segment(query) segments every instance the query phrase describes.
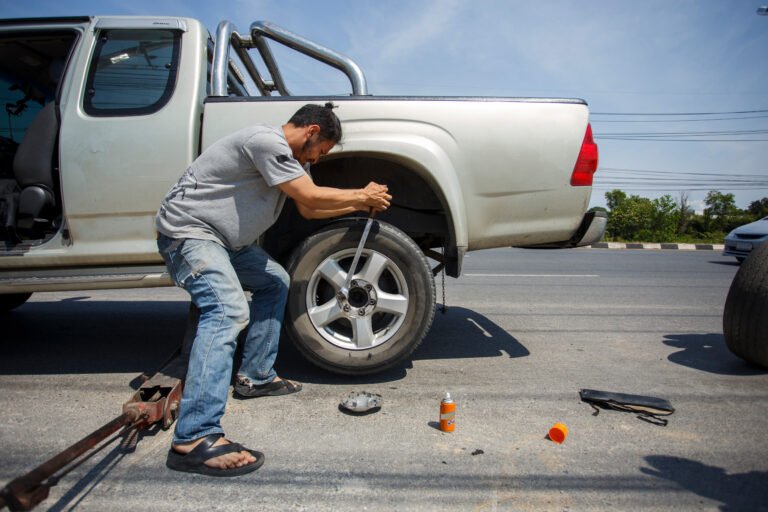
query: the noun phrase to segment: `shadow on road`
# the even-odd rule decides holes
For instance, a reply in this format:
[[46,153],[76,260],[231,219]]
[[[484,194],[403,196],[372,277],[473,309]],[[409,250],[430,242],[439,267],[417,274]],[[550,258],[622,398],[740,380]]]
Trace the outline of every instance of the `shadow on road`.
[[[185,330],[189,304],[183,301],[90,301],[84,296],[59,301],[31,302],[12,312],[2,315],[3,333],[1,342],[0,375],[22,375],[154,372],[181,346]],[[431,330],[413,356],[413,360],[449,359],[504,356],[515,358],[529,355],[528,350],[506,331],[481,314],[461,307],[452,307],[445,315],[437,313]],[[390,382],[404,378],[410,365],[406,364],[375,375],[357,377],[336,375],[307,363],[290,343],[281,343],[276,369],[281,375],[306,382],[334,384]]]
[[665,335],[664,344],[673,347],[683,349],[668,356],[670,361],[680,365],[720,375],[760,375],[768,372],[739,358],[728,350],[723,334],[711,333],[707,334],[671,334]]
[[709,261],[709,263],[719,265],[735,267],[739,267],[741,264],[740,262],[734,259],[735,260],[713,260]]
[[[79,505],[88,498],[91,493],[96,491],[104,480],[120,465],[124,458],[133,453],[137,444],[147,437],[151,437],[163,432],[158,423],[153,426],[136,431],[121,432],[106,440],[95,449],[78,460],[78,465],[91,457],[97,457],[97,454],[111,445],[114,445],[96,464],[59,498],[57,502],[53,503],[47,511],[56,512],[77,510]],[[62,472],[58,472],[57,477],[62,476]],[[48,505],[44,501],[43,506]]]
[[444,314],[436,313],[432,328],[414,355],[414,360],[449,359],[506,356],[510,358],[524,357],[530,355],[529,351],[505,330],[486,317],[472,310],[460,307],[452,307]]
[[768,472],[760,471],[752,471],[747,473],[729,474],[722,468],[714,466],[709,466],[698,461],[670,456],[659,456],[655,455],[644,458],[652,468],[641,468],[641,472],[647,475],[668,480],[700,496],[719,501],[724,505],[719,510],[726,511],[750,511],[765,510],[765,505],[768,501],[768,487],[764,486],[768,479]]
[[66,299],[61,301],[41,302],[30,302],[16,310],[1,316],[3,333],[0,343],[0,375],[19,375],[153,372],[182,344],[189,303],[170,301],[91,301]]
[[[412,360],[458,359],[466,358],[503,357],[515,358],[528,356],[530,352],[506,331],[484,316],[474,311],[459,307],[450,307],[446,314],[436,313],[432,328],[413,355]],[[319,369],[304,360],[290,343],[281,343],[280,352],[276,366],[278,373],[288,378],[294,378],[303,382],[329,384],[369,384],[395,381],[404,378],[411,366],[409,362],[377,374],[364,376],[341,376]]]

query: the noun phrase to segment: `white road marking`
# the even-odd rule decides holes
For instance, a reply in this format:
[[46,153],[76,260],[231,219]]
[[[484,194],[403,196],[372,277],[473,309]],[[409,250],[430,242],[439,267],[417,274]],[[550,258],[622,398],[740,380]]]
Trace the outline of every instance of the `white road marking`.
[[594,274],[481,274],[470,273],[466,274],[461,274],[469,277],[566,277],[589,278],[593,278],[600,277],[600,275]]

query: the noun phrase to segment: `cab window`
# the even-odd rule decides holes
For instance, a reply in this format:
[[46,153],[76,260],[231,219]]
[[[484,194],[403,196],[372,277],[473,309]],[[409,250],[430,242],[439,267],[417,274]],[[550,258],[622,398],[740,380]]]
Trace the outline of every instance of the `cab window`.
[[179,62],[181,32],[172,30],[153,30],[114,29],[103,31],[100,35],[88,73],[84,108],[89,115],[96,116],[146,115],[160,110],[169,100],[175,87]]

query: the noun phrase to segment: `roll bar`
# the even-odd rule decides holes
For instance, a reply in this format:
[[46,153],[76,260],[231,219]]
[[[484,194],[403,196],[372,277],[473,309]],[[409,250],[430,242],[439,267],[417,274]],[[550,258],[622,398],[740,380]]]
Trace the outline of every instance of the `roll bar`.
[[[244,37],[238,33],[233,23],[225,20],[218,25],[215,42],[212,69],[212,96],[227,96],[227,79],[229,71],[240,74],[229,56],[230,47],[234,49],[245,67],[248,74],[262,95],[268,96],[275,91],[284,96],[290,96],[279,68],[266,39],[270,39],[305,55],[342,71],[349,78],[352,88],[352,95],[368,95],[367,83],[363,71],[352,59],[267,21],[256,21],[250,26],[250,37]],[[257,49],[272,79],[268,80],[262,77],[248,52],[252,48]]]

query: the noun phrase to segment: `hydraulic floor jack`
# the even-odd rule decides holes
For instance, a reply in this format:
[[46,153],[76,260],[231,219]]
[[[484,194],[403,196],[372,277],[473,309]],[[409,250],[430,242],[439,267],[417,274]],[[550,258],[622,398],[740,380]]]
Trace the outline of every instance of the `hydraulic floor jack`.
[[121,430],[117,436],[136,434],[141,430],[159,423],[163,429],[168,429],[176,419],[182,391],[182,380],[185,375],[191,346],[199,318],[199,310],[191,305],[184,340],[180,349],[162,366],[161,370],[151,376],[142,375],[144,382],[123,406],[121,414],[92,433],[26,474],[16,478],[0,490],[0,510],[7,506],[11,511],[30,510],[48,497],[50,488],[56,485],[61,478],[97,451],[97,447],[106,439]]

